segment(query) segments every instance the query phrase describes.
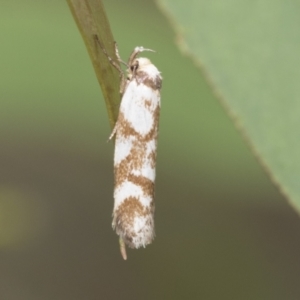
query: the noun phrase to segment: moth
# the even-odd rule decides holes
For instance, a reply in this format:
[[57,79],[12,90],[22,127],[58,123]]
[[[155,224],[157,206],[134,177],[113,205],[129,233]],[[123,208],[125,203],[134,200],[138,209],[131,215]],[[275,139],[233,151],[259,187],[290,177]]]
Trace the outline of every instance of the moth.
[[141,52],[154,50],[136,47],[131,54],[127,64],[122,61],[116,47],[116,53],[118,60],[127,66],[127,78],[120,67],[106,54],[110,61],[118,70],[122,79],[120,90],[122,97],[118,117],[110,138],[111,140],[115,135],[114,168],[115,180],[113,218],[112,226],[120,238],[120,243],[121,253],[124,259],[127,259],[125,244],[132,248],[137,248],[144,247],[152,242],[155,236],[154,223],[154,184],[156,172],[157,143],[159,119],[161,103],[160,98],[160,92],[162,84],[162,79],[160,71],[151,62],[148,58],[137,57]]

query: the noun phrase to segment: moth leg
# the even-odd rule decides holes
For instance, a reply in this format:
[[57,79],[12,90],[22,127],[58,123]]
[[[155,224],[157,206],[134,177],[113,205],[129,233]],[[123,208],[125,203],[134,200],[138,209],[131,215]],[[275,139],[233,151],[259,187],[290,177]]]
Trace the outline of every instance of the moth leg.
[[[103,45],[100,41],[97,35],[94,35],[95,40],[99,45],[103,52],[105,54],[112,66],[116,68],[119,73],[120,78],[121,80],[120,89],[120,93],[123,94],[126,81],[124,73],[120,66],[110,57]],[[115,43],[115,51],[117,58],[120,63],[124,63],[121,59],[119,53],[116,42]],[[126,62],[125,65],[127,66]]]
[[117,131],[118,127],[118,121],[117,121],[110,136],[109,137],[108,141],[109,141],[113,138]]
[[[124,72],[122,72],[120,87],[120,90],[119,91],[122,96],[126,88],[126,83],[127,79],[125,77]],[[119,62],[123,64],[127,67],[128,67],[128,64],[121,59],[118,48],[116,41],[115,43],[114,41],[115,53]]]
[[[110,63],[118,70],[120,74],[123,74],[123,70],[121,68],[109,55],[103,45],[100,41],[97,35],[94,35],[94,37],[96,41],[99,45],[103,52],[107,57]],[[118,58],[118,55],[117,56]],[[119,61],[119,58],[118,59]]]
[[121,59],[118,48],[116,41],[115,43],[114,41],[115,53],[119,62],[123,64],[127,67],[128,67],[128,64],[124,61]]
[[124,260],[127,260],[126,246],[124,241],[121,237],[119,238],[120,250],[121,254]]

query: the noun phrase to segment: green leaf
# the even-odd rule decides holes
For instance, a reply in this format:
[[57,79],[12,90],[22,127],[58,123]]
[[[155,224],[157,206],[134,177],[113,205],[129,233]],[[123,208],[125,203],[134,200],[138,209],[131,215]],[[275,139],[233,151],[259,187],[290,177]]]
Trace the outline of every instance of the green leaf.
[[111,127],[113,127],[116,121],[120,102],[120,92],[119,94],[120,79],[119,75],[115,68],[114,69],[100,47],[99,42],[103,45],[110,57],[113,58],[116,63],[118,63],[114,49],[114,41],[104,7],[101,0],[67,0],[68,4],[84,41],[92,62],[97,78],[102,90],[106,104]]
[[254,1],[224,0],[210,1],[198,0],[191,1],[157,0],[158,4],[169,18],[177,34],[177,43],[184,52],[192,57],[197,65],[204,71],[212,87],[220,98],[222,103],[246,139],[251,148],[273,181],[290,201],[295,208],[300,212],[300,56],[300,6],[297,0],[262,0]]

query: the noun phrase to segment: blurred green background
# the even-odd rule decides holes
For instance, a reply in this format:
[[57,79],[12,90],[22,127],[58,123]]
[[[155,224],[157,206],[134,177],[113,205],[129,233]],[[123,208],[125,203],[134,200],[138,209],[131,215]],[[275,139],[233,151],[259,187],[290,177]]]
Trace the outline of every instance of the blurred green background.
[[163,84],[156,187],[156,238],[153,244],[142,250],[128,250],[128,261],[124,262],[120,256],[117,235],[111,230],[111,218],[113,203],[113,143],[106,143],[111,131],[102,95],[86,50],[66,2],[62,1],[0,0],[0,36],[1,40],[0,75],[0,300],[65,299],[261,299],[300,299],[300,264],[299,260],[300,240],[300,219],[270,182],[221,107],[200,71],[195,68],[189,59],[181,55],[174,43],[174,32],[151,0],[104,1],[114,36],[118,43],[121,56],[126,60],[132,49],[138,45],[157,50],[147,55],[162,72],[164,79]]

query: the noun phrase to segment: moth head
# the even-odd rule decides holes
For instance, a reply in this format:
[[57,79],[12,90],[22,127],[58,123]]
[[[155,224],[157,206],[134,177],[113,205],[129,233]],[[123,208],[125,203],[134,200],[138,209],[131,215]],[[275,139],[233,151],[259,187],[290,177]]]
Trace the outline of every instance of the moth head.
[[148,66],[146,65],[150,65],[152,64],[150,60],[146,58],[136,58],[130,66],[130,69],[131,73],[135,74],[138,70],[143,69],[143,67]]

